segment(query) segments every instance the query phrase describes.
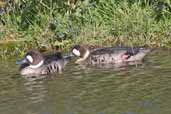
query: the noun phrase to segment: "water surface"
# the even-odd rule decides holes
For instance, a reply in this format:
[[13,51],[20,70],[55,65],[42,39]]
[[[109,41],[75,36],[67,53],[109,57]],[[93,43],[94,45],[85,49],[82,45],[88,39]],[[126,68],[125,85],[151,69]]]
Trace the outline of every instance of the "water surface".
[[145,62],[143,64],[120,68],[107,68],[103,69],[99,68],[91,67],[86,68],[70,64],[66,67],[65,71],[61,74],[52,75],[45,78],[26,78],[19,75],[18,70],[18,66],[15,65],[15,60],[5,61],[0,60],[0,114],[171,114],[171,53],[168,51],[155,51],[145,58]]

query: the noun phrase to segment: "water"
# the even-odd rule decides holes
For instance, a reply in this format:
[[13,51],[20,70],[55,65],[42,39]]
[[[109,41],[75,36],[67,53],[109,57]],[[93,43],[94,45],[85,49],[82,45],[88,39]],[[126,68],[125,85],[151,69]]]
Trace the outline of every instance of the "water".
[[45,78],[27,78],[23,77],[18,74],[18,66],[15,65],[15,61],[13,60],[3,62],[2,60],[0,64],[0,114],[171,114],[171,56],[170,52],[166,51],[155,51],[145,58],[145,63],[140,65],[134,66],[125,67],[121,69],[115,68],[108,68],[103,69],[97,68],[85,68],[71,64],[68,65],[63,73],[64,74],[50,76]]

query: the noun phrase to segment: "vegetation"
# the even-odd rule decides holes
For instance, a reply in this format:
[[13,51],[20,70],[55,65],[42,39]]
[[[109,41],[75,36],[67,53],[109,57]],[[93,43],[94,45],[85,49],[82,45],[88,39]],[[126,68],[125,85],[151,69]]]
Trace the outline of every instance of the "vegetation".
[[0,56],[6,56],[8,55],[13,56],[23,54],[28,48],[51,49],[58,48],[64,50],[69,49],[73,44],[78,43],[82,43],[91,45],[104,46],[115,45],[138,46],[164,47],[171,48],[171,0],[5,0],[1,0],[0,3]]

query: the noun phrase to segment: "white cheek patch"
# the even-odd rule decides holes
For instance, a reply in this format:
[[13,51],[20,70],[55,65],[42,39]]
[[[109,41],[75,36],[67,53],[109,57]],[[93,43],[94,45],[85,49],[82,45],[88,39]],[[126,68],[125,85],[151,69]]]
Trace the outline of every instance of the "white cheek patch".
[[73,49],[72,53],[73,51],[73,55],[74,53],[76,56],[80,56],[80,52],[76,49]]
[[33,62],[33,58],[29,55],[26,56],[26,57],[31,64]]

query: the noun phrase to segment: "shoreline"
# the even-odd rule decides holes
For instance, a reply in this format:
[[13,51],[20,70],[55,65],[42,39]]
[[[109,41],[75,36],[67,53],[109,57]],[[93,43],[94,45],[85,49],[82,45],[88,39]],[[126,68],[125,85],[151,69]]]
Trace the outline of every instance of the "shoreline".
[[137,42],[134,44],[133,45],[131,41],[123,40],[125,41],[120,41],[117,39],[106,39],[108,38],[101,40],[95,40],[91,41],[90,39],[83,41],[80,39],[76,41],[70,40],[65,40],[61,42],[58,43],[63,45],[56,45],[50,44],[50,43],[45,46],[36,46],[36,41],[35,43],[31,41],[29,42],[23,40],[22,42],[21,40],[19,41],[15,40],[3,41],[0,40],[0,58],[10,58],[14,56],[18,56],[18,57],[23,55],[27,50],[32,49],[36,49],[40,51],[40,52],[53,51],[68,52],[71,48],[73,45],[80,44],[85,45],[91,49],[95,48],[104,47],[111,47],[111,46],[115,47],[119,46],[128,47],[145,47],[158,49],[171,49],[171,44],[170,47],[163,45],[165,44],[160,44],[160,41],[158,44],[153,42],[149,42],[152,44],[141,43],[143,42]]

